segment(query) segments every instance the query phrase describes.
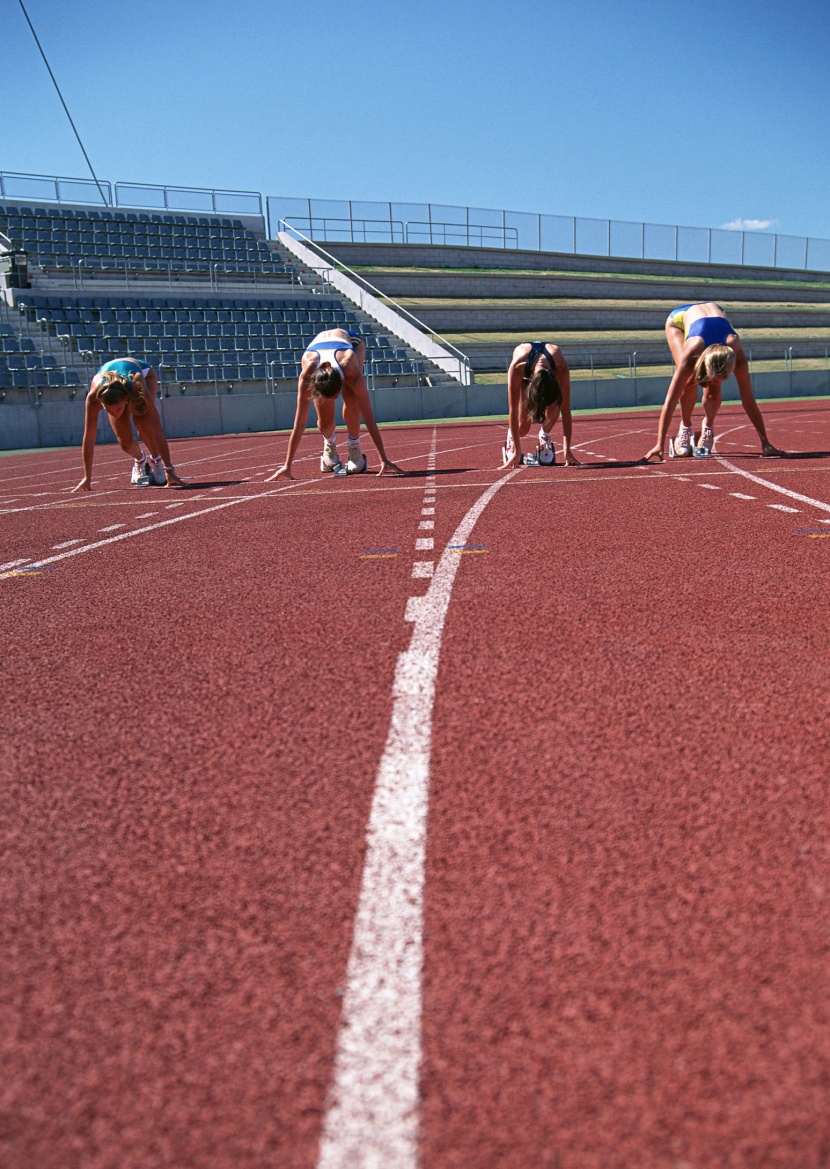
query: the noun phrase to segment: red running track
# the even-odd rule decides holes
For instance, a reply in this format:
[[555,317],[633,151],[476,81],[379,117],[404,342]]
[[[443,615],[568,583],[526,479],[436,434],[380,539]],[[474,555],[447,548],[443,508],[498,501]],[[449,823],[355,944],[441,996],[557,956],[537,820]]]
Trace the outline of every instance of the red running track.
[[[716,1166],[822,1169],[830,1163],[828,700],[828,557],[830,553],[830,412],[824,402],[765,407],[773,440],[811,457],[760,461],[740,409],[723,409],[718,446],[726,461],[674,460],[654,469],[627,465],[650,445],[655,416],[641,413],[576,419],[583,468],[522,469],[492,497],[460,554],[441,644],[432,727],[423,922],[417,1163],[423,1166],[706,1169]],[[414,562],[436,565],[468,509],[498,480],[502,423],[437,427],[435,491],[426,476],[433,427],[390,430],[387,445],[412,478],[323,480],[316,473],[316,440],[306,439],[296,485],[263,484],[286,439],[251,435],[177,442],[174,462],[197,488],[129,490],[124,456],[104,447],[96,458],[97,491],[77,498],[77,451],[43,452],[0,459],[0,565],[6,673],[2,747],[3,768],[0,1165],[5,1169],[315,1166],[332,1086],[371,803],[392,714],[396,662],[412,638],[406,600],[428,593],[430,577],[412,577]]]

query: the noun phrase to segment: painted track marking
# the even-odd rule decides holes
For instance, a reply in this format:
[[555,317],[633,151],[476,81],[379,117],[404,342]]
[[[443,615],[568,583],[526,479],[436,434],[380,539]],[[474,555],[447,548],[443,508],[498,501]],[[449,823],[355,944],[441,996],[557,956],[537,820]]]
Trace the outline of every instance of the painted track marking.
[[[393,685],[393,708],[386,745],[379,766],[367,831],[367,848],[348,969],[332,1089],[321,1140],[317,1169],[416,1169],[418,1157],[418,1114],[421,1049],[421,983],[423,956],[423,895],[432,717],[443,630],[453,585],[462,559],[445,549],[427,593],[409,598],[404,619],[414,623],[410,645],[398,658]],[[517,468],[493,483],[466,513],[449,544],[465,547],[476,522],[495,494],[516,474]]]
[[245,502],[272,497],[296,487],[297,482],[253,496],[248,496],[227,501],[197,511],[168,518],[157,523],[117,534],[113,536],[62,552],[54,556],[42,558],[28,567],[33,569],[39,568],[128,539],[169,526],[232,507]]

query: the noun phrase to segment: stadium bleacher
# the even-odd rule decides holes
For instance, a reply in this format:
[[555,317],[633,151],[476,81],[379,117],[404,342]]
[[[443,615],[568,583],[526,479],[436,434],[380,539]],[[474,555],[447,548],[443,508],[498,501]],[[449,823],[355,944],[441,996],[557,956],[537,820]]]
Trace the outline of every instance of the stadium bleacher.
[[[266,385],[296,379],[303,350],[316,332],[340,325],[361,331],[367,341],[369,379],[422,378],[426,364],[335,295],[324,295],[300,282],[319,284],[312,273],[299,273],[295,261],[264,240],[264,222],[229,218],[25,204],[0,203],[0,229],[16,252],[25,253],[32,286],[15,290],[13,308],[0,301],[0,392],[18,391],[41,398],[50,390],[78,388],[104,360],[125,353],[141,358],[159,370],[161,385],[186,384],[193,390],[221,382]],[[254,287],[259,295],[221,295],[218,288],[220,271],[224,286]],[[130,291],[137,284],[144,295],[113,295],[122,286]]]

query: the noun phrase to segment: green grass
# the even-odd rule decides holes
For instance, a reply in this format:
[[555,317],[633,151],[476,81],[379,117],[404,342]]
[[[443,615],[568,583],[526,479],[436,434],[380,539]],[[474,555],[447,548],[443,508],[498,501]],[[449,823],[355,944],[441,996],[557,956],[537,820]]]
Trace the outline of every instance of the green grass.
[[359,272],[369,272],[394,274],[407,272],[445,275],[462,274],[485,275],[589,278],[598,280],[621,279],[634,282],[659,282],[669,284],[696,281],[734,286],[750,285],[754,287],[830,289],[830,281],[820,281],[765,280],[748,278],[672,275],[654,275],[624,272],[591,272],[568,269],[525,269],[469,267],[434,267],[399,265],[352,265],[352,270]]

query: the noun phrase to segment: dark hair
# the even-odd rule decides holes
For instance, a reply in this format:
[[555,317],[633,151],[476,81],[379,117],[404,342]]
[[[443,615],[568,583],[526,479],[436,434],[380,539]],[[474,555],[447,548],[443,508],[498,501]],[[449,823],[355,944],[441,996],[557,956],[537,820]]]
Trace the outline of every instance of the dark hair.
[[533,422],[540,424],[544,422],[547,409],[554,404],[561,404],[562,398],[562,393],[555,370],[548,368],[538,368],[528,381],[527,396],[527,411]]
[[127,398],[131,412],[135,415],[142,416],[147,411],[148,403],[142,386],[137,387],[133,384],[132,377],[121,375],[113,371],[108,371],[103,374],[96,392],[96,397],[104,406],[117,404]]
[[341,390],[342,380],[340,373],[329,364],[325,363],[318,368],[314,380],[314,395],[329,399],[336,398]]

